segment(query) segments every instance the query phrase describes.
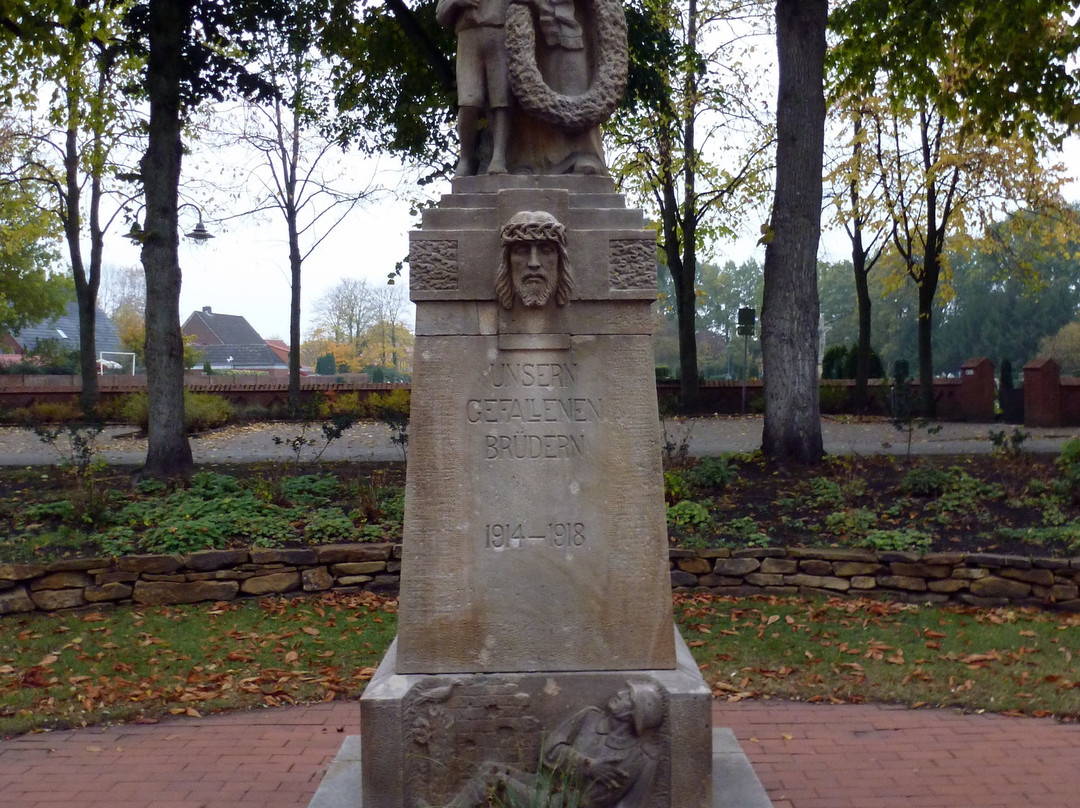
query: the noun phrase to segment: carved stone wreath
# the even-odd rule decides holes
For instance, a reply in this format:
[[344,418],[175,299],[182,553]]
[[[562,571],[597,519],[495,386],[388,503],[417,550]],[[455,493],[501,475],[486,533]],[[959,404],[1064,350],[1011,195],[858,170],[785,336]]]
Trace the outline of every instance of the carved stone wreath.
[[585,0],[595,24],[596,46],[594,79],[589,89],[582,95],[564,95],[553,90],[544,80],[535,59],[535,30],[530,9],[524,3],[512,2],[508,10],[505,29],[510,81],[515,97],[523,109],[550,124],[567,131],[580,131],[599,125],[608,118],[620,102],[626,86],[628,66],[627,27],[620,0]]

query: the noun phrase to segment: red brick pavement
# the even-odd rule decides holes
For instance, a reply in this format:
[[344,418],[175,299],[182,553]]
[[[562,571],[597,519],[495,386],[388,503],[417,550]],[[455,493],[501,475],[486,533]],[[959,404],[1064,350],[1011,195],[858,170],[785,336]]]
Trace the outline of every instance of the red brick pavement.
[[[714,724],[732,728],[777,808],[1080,808],[1080,725],[1063,725],[1047,720],[961,715],[947,710],[910,710],[873,706],[819,706],[772,701],[714,705]],[[121,726],[29,735],[0,742],[0,805],[4,808],[188,808],[304,808],[345,735],[359,733],[359,704],[353,702],[162,721],[156,725]]]

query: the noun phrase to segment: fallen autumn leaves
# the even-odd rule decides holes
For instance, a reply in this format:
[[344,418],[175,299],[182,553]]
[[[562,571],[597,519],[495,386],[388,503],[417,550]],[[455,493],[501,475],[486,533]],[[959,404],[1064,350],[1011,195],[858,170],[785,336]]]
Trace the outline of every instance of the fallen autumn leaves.
[[[369,594],[329,594],[305,599],[278,599],[150,609],[120,608],[106,612],[9,618],[0,623],[0,736],[46,728],[121,721],[152,722],[167,714],[198,716],[205,712],[358,697],[396,631],[396,601]],[[751,698],[787,698],[819,703],[888,702],[913,706],[943,706],[1073,720],[1080,714],[1080,616],[1015,609],[943,609],[866,600],[780,598],[730,599],[702,593],[675,595],[675,617],[717,699],[734,701]]]
[[1080,616],[1015,609],[983,610],[908,605],[869,600],[775,598],[744,601],[698,594],[675,596],[676,617],[715,696],[729,701],[776,697],[828,703],[883,702],[922,706],[952,706],[968,709],[1074,720],[1080,713]]
[[123,608],[101,613],[4,620],[0,656],[0,734],[12,734],[37,728],[117,721],[153,721],[165,713],[199,716],[202,711],[285,705],[359,695],[394,634],[396,601],[366,593],[347,595],[333,594],[310,599],[280,600],[147,609]]

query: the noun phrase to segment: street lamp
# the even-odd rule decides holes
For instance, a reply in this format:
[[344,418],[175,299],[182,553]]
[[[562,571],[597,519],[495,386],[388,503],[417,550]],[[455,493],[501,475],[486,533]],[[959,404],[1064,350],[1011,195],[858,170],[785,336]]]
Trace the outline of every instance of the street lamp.
[[[207,229],[204,224],[201,209],[193,203],[183,203],[178,206],[177,212],[189,206],[195,210],[198,218],[197,224],[190,232],[183,234],[188,238],[198,243],[202,243],[214,237]],[[128,233],[122,236],[134,242],[142,242],[145,238],[146,234],[136,217]]]

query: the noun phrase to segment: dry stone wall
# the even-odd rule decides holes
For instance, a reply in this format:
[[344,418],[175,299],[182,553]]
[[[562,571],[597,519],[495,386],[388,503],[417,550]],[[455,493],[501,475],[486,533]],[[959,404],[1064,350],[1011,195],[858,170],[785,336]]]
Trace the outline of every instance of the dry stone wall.
[[[830,596],[872,597],[918,603],[952,603],[982,607],[1017,605],[1080,612],[1080,559],[1036,558],[988,554],[954,553],[924,555],[854,549],[748,548],[742,549],[670,550],[671,584],[676,591],[702,590],[730,596],[820,594]],[[48,564],[0,563],[0,615],[134,602],[141,605],[159,605],[335,590],[396,593],[399,581],[401,546],[388,543],[375,544],[357,543],[294,549],[263,549],[206,551],[184,555],[152,555],[64,560]]]

